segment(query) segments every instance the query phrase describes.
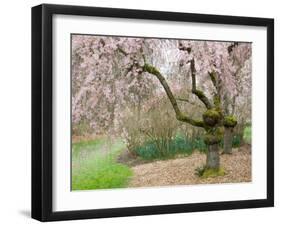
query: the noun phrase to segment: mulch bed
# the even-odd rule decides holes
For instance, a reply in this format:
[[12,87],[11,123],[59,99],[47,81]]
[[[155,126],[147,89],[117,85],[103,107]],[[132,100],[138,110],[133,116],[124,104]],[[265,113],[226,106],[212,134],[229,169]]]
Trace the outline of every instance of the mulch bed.
[[206,159],[206,155],[197,151],[195,151],[192,155],[185,157],[180,157],[175,159],[161,160],[143,164],[138,161],[134,164],[129,164],[133,170],[134,174],[129,184],[129,187],[144,187],[157,186],[180,185],[204,184],[225,183],[251,182],[251,148],[249,145],[237,149],[233,149],[233,153],[230,155],[221,155],[221,165],[224,169],[226,173],[224,176],[212,177],[204,179],[198,177],[195,173],[196,168],[201,167],[205,164]]

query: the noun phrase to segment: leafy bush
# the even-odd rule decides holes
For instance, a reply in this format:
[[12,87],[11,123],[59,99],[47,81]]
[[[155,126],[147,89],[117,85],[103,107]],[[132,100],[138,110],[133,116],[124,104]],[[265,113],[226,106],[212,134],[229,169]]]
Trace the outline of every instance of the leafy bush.
[[245,143],[250,144],[251,144],[251,127],[249,126],[247,126],[244,130],[243,138],[245,142]]
[[[239,134],[234,134],[233,136],[232,143],[232,147],[236,148],[241,146],[242,144],[242,136]],[[220,147],[223,148],[224,146],[224,139],[222,139],[222,141],[220,143]]]
[[237,147],[241,146],[242,139],[241,135],[234,135],[233,138],[232,143],[232,147],[238,148]]
[[184,136],[178,135],[176,137],[172,139],[167,143],[165,144],[166,148],[167,149],[163,152],[164,151],[159,151],[159,149],[154,141],[149,141],[136,148],[135,151],[137,155],[144,159],[149,160],[154,159],[169,158],[179,154],[189,155],[192,154],[193,150],[197,149],[197,150],[205,152],[207,149],[207,147],[204,142],[202,138],[198,138],[193,140],[188,140],[183,137]]
[[203,138],[199,137],[200,138],[196,138],[191,141],[193,146],[193,149],[196,149],[200,151],[201,152],[206,152],[207,150],[207,146],[204,141]]
[[[236,148],[241,146],[242,144],[243,146],[243,143],[251,144],[251,128],[252,127],[248,126],[244,128],[243,134],[238,134],[240,133],[234,134],[232,142],[232,147]],[[223,143],[222,144],[223,146]]]
[[[122,136],[125,142],[130,153],[134,155],[139,155],[137,151],[141,152],[148,152],[148,158],[156,158],[160,156],[168,156],[171,148],[171,140],[176,134],[179,124],[180,124],[175,117],[173,110],[170,103],[165,96],[158,98],[152,103],[142,112],[128,112],[127,116],[123,123],[123,127]],[[144,144],[145,148],[139,148]]]

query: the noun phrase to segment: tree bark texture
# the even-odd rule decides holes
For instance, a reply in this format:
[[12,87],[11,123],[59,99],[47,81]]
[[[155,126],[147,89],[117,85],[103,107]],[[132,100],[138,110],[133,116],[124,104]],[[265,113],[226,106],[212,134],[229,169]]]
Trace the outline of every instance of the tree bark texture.
[[220,165],[219,147],[219,144],[211,144],[213,145],[208,145],[207,159],[206,163],[207,161],[206,168],[209,169],[219,169]]

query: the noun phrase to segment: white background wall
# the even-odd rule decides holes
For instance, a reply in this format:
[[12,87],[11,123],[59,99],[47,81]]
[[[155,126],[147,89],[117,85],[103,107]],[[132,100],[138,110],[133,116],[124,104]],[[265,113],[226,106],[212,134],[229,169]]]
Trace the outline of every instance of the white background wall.
[[[1,1],[0,63],[0,154],[0,224],[5,226],[14,225],[38,225],[37,221],[30,219],[30,198],[31,138],[31,59],[30,53],[31,45],[31,7],[43,2],[34,0],[22,1],[10,1]],[[257,1],[235,0],[231,1],[207,0],[197,0],[193,1],[183,0],[162,1],[142,0],[135,1],[129,0],[100,0],[92,1],[82,0],[78,1],[72,0],[48,1],[46,3],[82,5],[108,7],[131,8],[152,10],[175,11],[197,13],[224,14],[242,16],[268,17],[275,18],[275,85],[276,89],[275,96],[275,128],[281,126],[281,108],[277,101],[281,96],[281,89],[276,85],[281,84],[279,75],[281,71],[280,60],[281,47],[280,43],[281,37],[280,21],[281,21],[280,7],[277,0]],[[281,199],[280,195],[281,185],[280,173],[281,167],[279,161],[281,155],[279,150],[281,146],[281,130],[275,129],[275,174],[276,191],[275,208],[270,208],[192,213],[119,218],[61,222],[52,224],[69,225],[129,225],[201,225],[250,225],[264,225],[271,222],[274,226],[280,220],[278,216],[281,212]]]

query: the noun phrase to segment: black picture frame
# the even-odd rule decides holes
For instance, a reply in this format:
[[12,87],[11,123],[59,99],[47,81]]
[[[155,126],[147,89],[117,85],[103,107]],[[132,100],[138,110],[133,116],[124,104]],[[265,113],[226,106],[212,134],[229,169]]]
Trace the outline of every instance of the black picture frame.
[[[197,14],[170,12],[136,10],[128,9],[106,8],[75,6],[57,5],[43,4],[32,8],[32,218],[42,221],[71,220],[76,219],[118,217],[128,216],[158,214],[203,211],[236,209],[266,207],[270,207],[274,206],[274,19],[261,18]],[[172,204],[168,205],[102,209],[84,210],[79,210],[56,212],[52,211],[52,188],[53,184],[52,177],[52,125],[53,121],[52,114],[53,109],[52,78],[52,19],[55,14],[105,17],[118,18],[139,19],[204,23],[220,24],[227,25],[244,25],[251,26],[266,27],[267,31],[267,199],[232,201],[185,204]]]

